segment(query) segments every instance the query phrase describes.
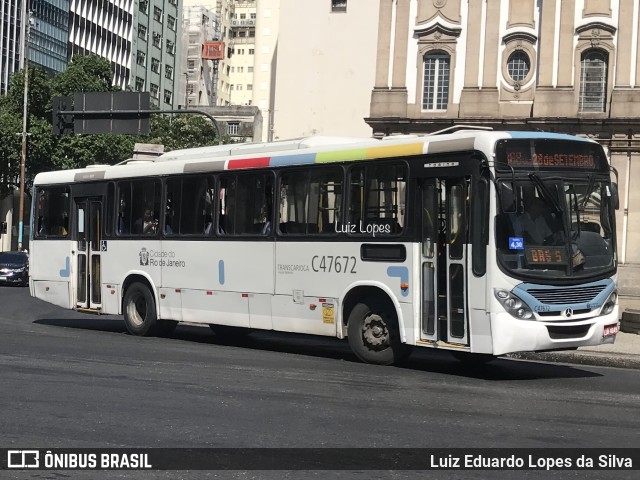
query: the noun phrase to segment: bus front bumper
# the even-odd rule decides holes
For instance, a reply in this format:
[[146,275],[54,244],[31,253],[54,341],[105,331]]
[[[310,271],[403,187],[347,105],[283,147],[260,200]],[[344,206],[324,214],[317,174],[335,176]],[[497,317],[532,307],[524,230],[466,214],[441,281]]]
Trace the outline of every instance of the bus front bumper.
[[614,325],[618,326],[618,305],[610,314],[583,319],[570,322],[565,321],[561,322],[526,320],[518,320],[506,312],[491,314],[491,320],[493,344],[493,355],[499,355],[518,352],[574,349],[578,347],[611,344],[615,342],[615,334],[610,334],[609,328],[605,337],[605,328]]

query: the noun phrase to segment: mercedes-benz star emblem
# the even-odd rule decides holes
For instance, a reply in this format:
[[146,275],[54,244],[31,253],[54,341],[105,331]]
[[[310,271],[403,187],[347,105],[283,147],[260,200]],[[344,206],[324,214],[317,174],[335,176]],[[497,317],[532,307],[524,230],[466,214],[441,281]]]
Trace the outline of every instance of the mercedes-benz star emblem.
[[573,313],[573,309],[571,308],[567,308],[564,312],[565,317],[569,318],[572,317]]

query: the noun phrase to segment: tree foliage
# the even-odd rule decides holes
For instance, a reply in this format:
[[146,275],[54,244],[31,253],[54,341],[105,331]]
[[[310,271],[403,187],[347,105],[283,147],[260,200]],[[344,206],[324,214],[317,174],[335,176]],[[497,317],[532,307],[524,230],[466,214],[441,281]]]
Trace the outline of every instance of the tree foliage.
[[[50,170],[80,168],[92,164],[114,164],[132,157],[135,142],[163,144],[166,151],[230,142],[229,138],[218,139],[215,128],[209,120],[195,115],[178,115],[170,117],[163,115],[152,115],[151,134],[134,136],[105,134],[99,135],[78,135],[52,136],[52,99],[56,96],[72,96],[76,92],[101,92],[116,91],[120,88],[112,86],[112,74],[110,61],[94,55],[74,56],[65,71],[50,77],[40,68],[29,68],[28,113],[28,145],[26,167],[28,187],[37,173]],[[24,76],[22,70],[11,76],[8,93],[0,97],[0,199],[16,185],[20,169],[24,87]]]

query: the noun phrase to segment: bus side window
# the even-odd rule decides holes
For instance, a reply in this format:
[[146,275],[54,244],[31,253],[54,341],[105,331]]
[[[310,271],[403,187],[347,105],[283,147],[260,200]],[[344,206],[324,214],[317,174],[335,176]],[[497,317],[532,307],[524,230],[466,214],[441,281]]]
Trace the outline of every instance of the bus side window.
[[180,178],[173,178],[166,181],[166,194],[165,207],[164,232],[167,236],[178,232],[180,221],[180,211],[178,206],[180,202],[181,194],[181,189],[182,183]]
[[69,226],[70,198],[69,189],[65,187],[45,187],[38,190],[37,205],[37,217],[36,236],[41,237],[51,236],[62,237],[68,236]]
[[222,176],[219,181],[219,187],[220,197],[218,209],[218,228],[217,230],[219,235],[231,235],[235,234],[236,195],[237,185],[237,180],[235,175],[229,175],[227,176]]
[[405,224],[406,193],[407,169],[405,164],[388,164],[386,165],[372,165],[365,167],[353,167],[349,173],[349,184],[350,188],[347,224],[360,226],[356,231],[369,236],[373,226],[379,234],[398,234],[402,232]]
[[303,171],[299,170],[283,173],[280,180],[280,197],[279,230],[281,234],[336,234],[336,224],[341,224],[343,172],[340,168],[331,166],[330,168],[324,167]]

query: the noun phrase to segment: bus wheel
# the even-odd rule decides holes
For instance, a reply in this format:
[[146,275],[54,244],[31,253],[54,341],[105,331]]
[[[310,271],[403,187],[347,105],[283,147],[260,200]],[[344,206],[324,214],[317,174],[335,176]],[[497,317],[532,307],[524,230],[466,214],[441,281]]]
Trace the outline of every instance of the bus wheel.
[[410,352],[410,347],[401,343],[396,315],[386,306],[370,298],[355,305],[348,318],[348,339],[351,349],[359,359],[366,363],[389,365],[400,361],[407,357]]
[[133,335],[148,336],[155,334],[158,326],[158,324],[155,301],[151,292],[145,284],[136,281],[127,288],[124,298],[124,318],[127,330]]
[[216,336],[220,336],[222,338],[237,339],[242,338],[248,335],[252,331],[248,328],[238,327],[229,326],[225,325],[209,324],[209,326]]

